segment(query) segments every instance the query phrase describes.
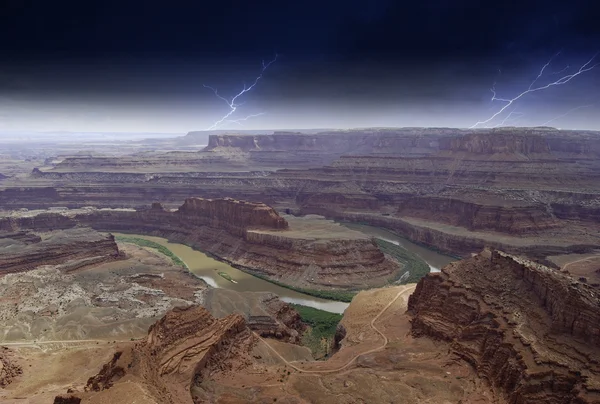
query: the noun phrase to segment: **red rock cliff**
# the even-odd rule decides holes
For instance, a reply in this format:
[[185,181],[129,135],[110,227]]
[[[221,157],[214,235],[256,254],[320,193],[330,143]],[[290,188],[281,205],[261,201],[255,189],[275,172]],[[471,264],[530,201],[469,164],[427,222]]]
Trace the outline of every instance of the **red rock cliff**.
[[181,215],[186,216],[192,220],[196,219],[214,227],[220,227],[237,228],[241,231],[251,228],[258,228],[278,230],[288,229],[288,223],[272,208],[266,204],[235,200],[230,198],[219,199],[215,200],[199,198],[188,198],[181,207],[176,211]]
[[597,403],[600,398],[598,387],[600,380],[600,310],[599,290],[584,283],[575,282],[568,276],[545,267],[486,250],[482,254],[447,266],[439,273],[429,275],[421,280],[409,301],[409,312],[413,315],[412,331],[415,336],[427,336],[448,342],[451,350],[474,367],[481,377],[503,392],[510,403]]
[[192,397],[193,387],[201,381],[206,373],[217,368],[222,371],[230,370],[233,374],[237,370],[231,358],[246,359],[256,339],[248,329],[242,316],[235,314],[216,320],[204,307],[192,306],[190,307],[176,307],[150,327],[147,339],[116,353],[111,361],[106,364],[97,375],[89,379],[86,388],[86,393],[77,394],[84,398],[92,398],[98,392],[109,389],[120,383],[139,383],[147,386],[147,390],[157,402],[168,404],[191,404],[199,401]]

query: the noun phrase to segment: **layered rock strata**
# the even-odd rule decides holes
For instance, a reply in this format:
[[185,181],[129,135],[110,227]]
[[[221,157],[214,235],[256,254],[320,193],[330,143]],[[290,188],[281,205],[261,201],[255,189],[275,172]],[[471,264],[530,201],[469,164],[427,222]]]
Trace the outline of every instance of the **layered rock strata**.
[[446,342],[450,350],[474,367],[479,375],[504,394],[509,403],[598,403],[600,398],[600,289],[577,281],[567,275],[540,265],[493,250],[486,250],[481,254],[447,266],[440,273],[430,274],[420,281],[408,304],[408,309],[412,317],[412,333],[416,336],[426,336]]
[[204,308],[197,306],[183,308],[176,308],[169,312],[150,328],[146,340],[116,353],[111,361],[105,365],[97,375],[89,379],[86,389],[87,393],[78,394],[84,399],[95,394],[110,403],[111,389],[123,379],[140,385],[149,402],[179,404],[196,402],[191,393],[191,387],[201,381],[212,368],[224,369],[228,367],[235,371],[233,362],[227,359],[234,358],[240,362],[236,366],[241,366],[255,343],[255,337],[248,329],[242,316],[233,315],[217,320]]
[[[386,257],[378,248],[373,239],[355,231],[345,230],[324,220],[315,221],[316,230],[312,231],[310,222],[303,221],[296,226],[301,227],[297,232],[272,208],[264,204],[239,201],[231,199],[208,200],[200,198],[188,198],[180,208],[174,211],[166,210],[159,204],[153,204],[152,208],[136,210],[88,209],[57,211],[54,216],[57,223],[69,222],[73,226],[84,224],[103,231],[117,231],[160,236],[193,246],[252,273],[296,286],[318,289],[335,288],[360,288],[382,285],[400,275],[400,266]],[[9,219],[19,227],[35,226],[35,212],[34,219],[17,214]],[[45,215],[44,227],[51,220]],[[332,236],[333,230],[339,233]]]
[[[39,235],[25,232],[0,233],[0,247],[2,251],[0,258],[0,275],[31,270],[43,265],[56,265],[69,263],[65,270],[75,269],[87,265],[105,262],[119,258],[119,250],[113,236],[109,234],[101,234],[85,228],[73,228],[64,230],[59,230],[49,233],[41,233],[43,237]],[[45,230],[49,220],[47,215],[43,215],[43,220],[40,220],[41,230]],[[33,228],[38,230],[37,224],[32,221],[27,221],[22,228]],[[56,222],[64,225],[65,221],[60,217]]]
[[[324,214],[331,218],[358,215],[373,221],[365,221],[397,232],[406,227],[411,231],[402,234],[416,241],[460,255],[479,251],[483,245],[518,246],[520,241],[506,239],[515,236],[531,245],[556,245],[568,251],[587,245],[600,246],[598,222],[600,217],[600,139],[597,132],[556,130],[552,128],[505,128],[465,130],[446,128],[403,128],[399,129],[369,129],[324,132],[315,134],[277,133],[270,135],[212,135],[207,149],[196,153],[156,153],[114,158],[69,158],[52,169],[37,170],[28,178],[3,183],[5,190],[0,192],[0,205],[12,208],[44,208],[56,206],[144,207],[148,200],[160,200],[172,208],[185,198],[198,195],[210,198],[230,197],[267,203],[275,207],[296,212]],[[465,243],[461,232],[481,232],[485,235],[468,235],[474,241]],[[423,228],[429,228],[440,237],[421,237]],[[438,239],[451,240],[436,245]],[[397,226],[397,220],[403,220],[403,226]]]

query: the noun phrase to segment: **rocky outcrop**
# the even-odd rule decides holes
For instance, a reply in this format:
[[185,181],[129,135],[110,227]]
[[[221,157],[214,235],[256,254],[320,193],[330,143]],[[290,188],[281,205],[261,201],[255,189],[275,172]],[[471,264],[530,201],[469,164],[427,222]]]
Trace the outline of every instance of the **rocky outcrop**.
[[[244,366],[250,351],[255,343],[255,337],[248,329],[242,316],[233,315],[220,319],[215,319],[204,307],[192,306],[184,308],[175,308],[150,327],[146,340],[117,352],[109,363],[104,366],[98,374],[87,381],[86,393],[78,394],[85,398],[110,389],[126,377],[129,382],[139,383],[156,402],[171,404],[195,403],[190,388],[201,382],[212,369],[229,370],[233,371]],[[110,391],[103,397],[110,397]]]
[[53,404],[80,404],[82,399],[78,397],[71,394],[66,394],[68,395],[60,395],[55,397]]
[[545,206],[538,204],[528,204],[515,201],[504,201],[495,203],[482,201],[474,202],[451,198],[427,197],[411,197],[401,204],[396,214],[397,216],[418,218],[465,228],[471,231],[476,230],[484,230],[512,234],[535,234],[549,229],[558,227],[560,224]]
[[44,212],[34,216],[27,216],[5,217],[0,218],[0,231],[9,232],[13,232],[22,229],[34,229],[39,232],[70,229],[76,226],[76,222],[65,216],[54,212]]
[[15,378],[22,374],[22,367],[17,363],[16,359],[11,351],[7,347],[2,347],[0,350],[0,388],[4,388],[10,384]]
[[338,156],[350,153],[384,153],[427,154],[437,150],[439,139],[451,134],[455,134],[461,130],[445,128],[404,128],[392,129],[375,128],[355,130],[322,132],[314,134],[307,134],[295,132],[278,132],[268,135],[211,135],[205,151],[212,151],[224,148],[241,150],[246,152],[283,151],[293,154],[300,152],[314,151],[322,155]]
[[479,375],[504,394],[510,403],[596,403],[600,398],[600,290],[549,268],[493,250],[487,250],[472,258],[448,265],[439,273],[430,274],[420,281],[408,304],[409,312],[412,316],[412,333],[416,336],[426,336],[447,342],[450,350],[473,366]]
[[[194,224],[226,229],[230,232],[237,235],[243,236],[247,229],[260,229],[283,230],[289,227],[287,222],[272,208],[262,203],[255,203],[227,198],[218,200],[214,200],[199,198],[188,198],[178,210],[177,214],[189,220],[193,220]],[[155,211],[159,206],[154,206]]]
[[[50,265],[69,264],[64,270],[72,270],[86,265],[104,262],[119,258],[119,251],[113,235],[107,234],[100,234],[88,228],[79,228],[75,229],[58,230],[42,237],[34,234],[23,232],[4,234],[0,233],[0,244],[3,248],[3,253],[0,257],[0,275],[31,270],[43,265]],[[34,226],[38,223],[34,219],[26,221],[26,224]],[[39,222],[44,230],[48,223],[45,219]]]

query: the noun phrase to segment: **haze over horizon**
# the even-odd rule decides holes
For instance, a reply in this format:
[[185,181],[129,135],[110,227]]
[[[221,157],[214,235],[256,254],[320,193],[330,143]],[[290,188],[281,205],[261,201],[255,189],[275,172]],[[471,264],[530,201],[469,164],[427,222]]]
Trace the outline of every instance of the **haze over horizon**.
[[[166,7],[157,2],[146,2],[144,7],[112,1],[91,4],[68,1],[27,6],[23,1],[8,1],[0,18],[0,41],[3,51],[0,67],[0,131],[143,132],[182,133],[209,128],[231,109],[205,85],[212,86],[229,98],[253,82],[261,71],[261,60],[269,61],[277,54],[277,60],[267,68],[254,89],[243,95],[231,120],[262,113],[241,123],[227,123],[217,129],[289,129],[379,127],[468,127],[495,114],[507,102],[491,101],[493,84],[499,98],[511,99],[527,89],[551,57],[552,61],[536,85],[543,85],[574,73],[599,51],[600,33],[593,1],[544,1],[490,3],[484,8],[478,0],[432,0],[407,5],[390,0],[285,3],[272,1],[194,4]],[[579,129],[600,129],[600,65],[563,84],[526,95],[485,125],[548,126]]]

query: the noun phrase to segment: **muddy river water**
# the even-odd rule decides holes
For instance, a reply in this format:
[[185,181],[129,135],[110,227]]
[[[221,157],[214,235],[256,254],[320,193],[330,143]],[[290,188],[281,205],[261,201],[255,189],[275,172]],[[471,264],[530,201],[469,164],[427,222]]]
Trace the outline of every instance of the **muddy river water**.
[[[271,292],[278,295],[284,302],[300,304],[336,313],[342,313],[348,307],[348,303],[318,298],[285,288],[248,274],[225,263],[217,260],[199,251],[185,245],[177,243],[172,243],[163,238],[143,235],[112,233],[116,236],[123,236],[143,238],[160,244],[168,248],[184,262],[192,273],[206,281],[210,286],[241,291],[252,291]],[[400,245],[416,253],[420,256],[434,268],[438,268],[454,260],[450,257],[446,257],[420,246],[413,244],[386,231],[367,226],[347,225],[353,228]],[[231,280],[227,279],[218,273],[225,273]]]
[[414,243],[408,240],[383,229],[365,225],[346,223],[344,223],[344,226],[392,243],[396,244],[415,254],[425,261],[429,265],[431,272],[439,272],[441,268],[450,263],[457,260],[456,258],[436,252],[436,251]]

